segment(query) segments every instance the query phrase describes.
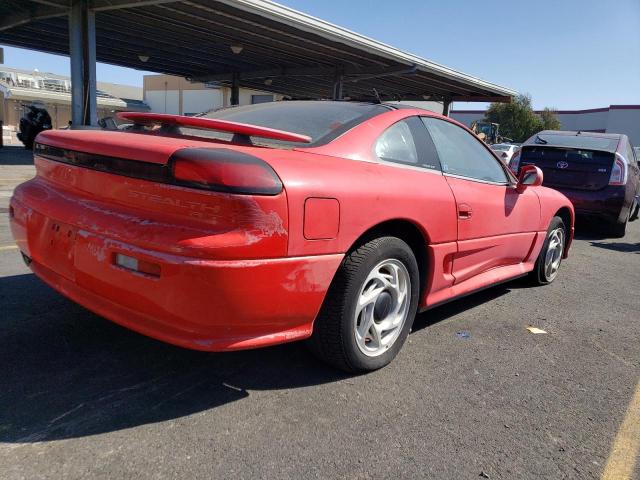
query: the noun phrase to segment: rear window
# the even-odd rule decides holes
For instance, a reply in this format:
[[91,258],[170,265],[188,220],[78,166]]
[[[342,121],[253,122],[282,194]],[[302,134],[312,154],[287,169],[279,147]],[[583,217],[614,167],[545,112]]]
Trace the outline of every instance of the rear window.
[[[307,135],[312,138],[312,144],[287,142],[256,137],[251,137],[252,143],[282,146],[289,145],[299,147],[324,145],[360,123],[376,115],[388,111],[388,107],[374,104],[324,101],[282,101],[235,107],[225,108],[205,113],[202,117],[243,123]],[[230,141],[234,135],[229,133],[182,128],[181,132],[186,135],[191,135]]]
[[615,152],[618,145],[619,139],[615,138],[600,137],[581,134],[571,135],[543,134],[538,134],[527,144],[533,144],[554,146],[568,148],[590,149],[601,150],[611,152]]

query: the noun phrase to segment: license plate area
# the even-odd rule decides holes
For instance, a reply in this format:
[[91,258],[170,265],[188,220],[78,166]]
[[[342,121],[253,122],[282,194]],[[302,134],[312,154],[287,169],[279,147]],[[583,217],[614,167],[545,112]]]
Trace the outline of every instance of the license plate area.
[[38,252],[38,256],[34,259],[48,268],[72,281],[75,279],[74,268],[75,247],[77,231],[74,227],[52,219],[46,218],[39,233],[35,239],[32,239],[32,244],[36,244],[38,248],[31,248],[32,252]]

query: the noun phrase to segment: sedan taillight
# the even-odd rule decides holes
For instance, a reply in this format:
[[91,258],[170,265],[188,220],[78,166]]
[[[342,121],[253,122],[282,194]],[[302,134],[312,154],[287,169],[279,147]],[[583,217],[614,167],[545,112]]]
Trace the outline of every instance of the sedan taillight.
[[627,180],[627,169],[626,164],[622,158],[617,154],[616,154],[609,182],[609,185],[616,186],[625,185]]
[[276,195],[282,191],[283,187],[281,181],[271,166],[262,160],[254,156],[228,149],[187,148],[180,150],[173,154],[170,163],[171,174],[173,178],[172,183],[195,188],[240,194]]

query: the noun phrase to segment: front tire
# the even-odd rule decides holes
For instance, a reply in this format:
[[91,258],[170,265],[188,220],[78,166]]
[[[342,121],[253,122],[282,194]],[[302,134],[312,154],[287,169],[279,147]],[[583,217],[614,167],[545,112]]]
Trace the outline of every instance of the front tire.
[[408,244],[395,237],[380,237],[366,243],[347,254],[332,283],[314,326],[314,332],[309,342],[311,349],[320,359],[333,366],[348,372],[366,372],[378,369],[390,363],[402,347],[411,328],[416,313],[420,288],[419,272],[415,256]]
[[537,259],[533,270],[530,275],[530,279],[534,285],[545,285],[554,281],[558,274],[561,263],[567,236],[567,230],[561,217],[555,216],[550,223],[544,243]]

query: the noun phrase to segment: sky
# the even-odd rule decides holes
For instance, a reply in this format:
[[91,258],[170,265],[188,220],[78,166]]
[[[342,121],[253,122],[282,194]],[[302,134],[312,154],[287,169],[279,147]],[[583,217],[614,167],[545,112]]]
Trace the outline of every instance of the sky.
[[[640,104],[640,0],[394,0],[279,0],[280,3],[430,60],[497,84],[531,95],[534,108],[579,109],[603,107],[613,104]],[[33,69],[69,75],[68,58],[3,46],[5,50],[5,65],[17,68]],[[101,81],[142,86],[142,76],[147,73],[98,63],[97,78]],[[453,108],[480,108],[484,105],[457,103]]]

